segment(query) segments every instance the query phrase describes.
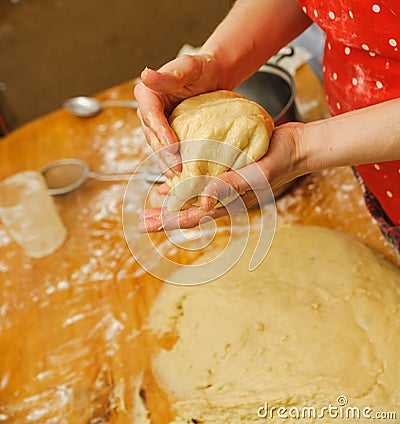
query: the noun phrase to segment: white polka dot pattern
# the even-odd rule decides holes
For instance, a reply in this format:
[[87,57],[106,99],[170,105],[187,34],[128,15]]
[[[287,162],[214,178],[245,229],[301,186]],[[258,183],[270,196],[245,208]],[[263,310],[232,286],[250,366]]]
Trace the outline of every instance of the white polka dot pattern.
[[[333,1],[311,0],[298,0],[301,6],[306,9],[308,14],[326,33],[326,41],[324,61],[322,70],[327,101],[332,115],[336,115],[392,99],[400,97],[400,0],[337,0]],[[400,225],[400,161],[360,165],[355,168],[392,221]]]
[[375,3],[372,7],[373,12],[378,13],[380,12],[380,6],[376,4]]

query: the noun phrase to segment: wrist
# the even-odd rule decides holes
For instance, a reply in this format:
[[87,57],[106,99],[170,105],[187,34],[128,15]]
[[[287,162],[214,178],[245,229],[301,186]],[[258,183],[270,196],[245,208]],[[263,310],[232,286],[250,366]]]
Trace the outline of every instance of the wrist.
[[307,124],[302,123],[298,122],[292,122],[283,125],[289,128],[291,132],[291,139],[293,143],[292,168],[292,173],[297,177],[310,173],[315,171],[314,167],[313,158],[313,154],[310,148],[309,141],[309,137]]
[[329,128],[329,119],[325,119],[305,124],[303,124],[300,138],[299,147],[300,152],[299,157],[299,165],[304,172],[304,174],[321,171],[321,170],[335,166],[340,166],[337,156],[339,152],[333,148],[331,131]]
[[234,72],[232,71],[233,67],[232,63],[225,53],[218,48],[214,49],[210,46],[206,44],[200,49],[199,54],[205,57],[205,65],[211,75],[211,76],[216,83],[218,89],[233,90],[236,86],[234,79]]
[[205,76],[207,81],[209,81],[213,86],[214,91],[215,90],[221,89],[230,90],[234,88],[231,88],[227,77],[228,73],[226,67],[217,52],[211,51],[208,48],[207,50],[202,47],[198,53],[203,59],[203,76]]
[[244,46],[242,42],[240,50],[232,48],[228,49],[212,42],[206,42],[201,48],[199,52],[200,54],[207,55],[212,63],[216,68],[220,84],[220,88],[232,90],[247,78],[259,69],[260,66],[265,62],[264,58],[256,60],[253,58],[251,53],[255,47],[250,42]]

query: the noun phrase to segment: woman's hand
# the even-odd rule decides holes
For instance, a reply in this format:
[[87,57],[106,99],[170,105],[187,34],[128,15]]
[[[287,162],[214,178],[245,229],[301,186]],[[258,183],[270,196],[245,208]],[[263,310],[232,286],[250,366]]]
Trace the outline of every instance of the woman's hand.
[[163,223],[160,217],[160,210],[146,210],[140,227],[142,231],[157,231],[163,229],[195,227],[204,216],[217,217],[227,213],[224,208],[214,209],[215,203],[229,197],[235,193],[243,193],[242,198],[245,205],[249,207],[257,201],[252,189],[262,190],[266,178],[274,189],[304,174],[332,167],[382,162],[400,160],[400,98],[398,98],[326,119],[305,124],[299,123],[290,123],[279,126],[274,131],[267,154],[260,160],[237,171],[226,172],[213,179],[204,190],[201,200],[201,208],[193,208],[175,213],[167,213],[168,220]]
[[[268,152],[262,159],[236,171],[228,171],[212,179],[203,192],[201,199],[201,207],[193,207],[177,212],[162,210],[160,208],[148,209],[144,212],[139,228],[143,232],[155,232],[163,229],[168,230],[179,228],[190,228],[196,226],[202,219],[219,217],[228,214],[226,207],[214,208],[217,203],[236,196],[240,193],[241,199],[233,209],[240,210],[244,204],[248,209],[258,203],[256,192],[261,193],[266,187],[266,180],[275,189],[308,172],[307,163],[301,148],[302,144],[304,123],[287,123],[276,128],[270,142]],[[166,194],[165,186],[160,188],[160,192]]]
[[[163,148],[161,160],[169,167],[174,167],[179,172],[181,167],[178,151],[179,147],[177,138],[174,132],[169,126],[168,117],[177,104],[188,97],[223,88],[224,78],[215,58],[207,54],[200,54],[192,56],[184,55],[169,62],[156,71],[146,68],[141,75],[142,82],[135,87],[135,96],[139,104],[138,114],[147,140],[151,147],[156,152]],[[165,149],[166,145],[171,147]]]

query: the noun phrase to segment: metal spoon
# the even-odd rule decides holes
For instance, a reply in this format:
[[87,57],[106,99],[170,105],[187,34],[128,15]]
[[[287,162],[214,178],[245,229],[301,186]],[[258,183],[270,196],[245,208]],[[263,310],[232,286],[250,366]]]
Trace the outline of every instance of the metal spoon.
[[101,112],[103,108],[108,107],[118,107],[137,108],[139,104],[135,101],[127,100],[106,100],[101,102],[95,98],[91,97],[83,96],[79,96],[68,99],[63,102],[63,108],[67,110],[71,113],[77,116],[84,117],[92,117],[96,115]]
[[104,174],[90,171],[88,164],[82,160],[70,158],[71,159],[63,159],[50,163],[40,170],[41,173],[45,179],[48,187],[48,193],[51,195],[59,195],[68,193],[78,188],[89,178],[93,178],[102,181],[121,181],[133,179],[139,179],[147,182],[151,184],[166,182],[166,177],[155,168],[151,168],[147,170],[130,174],[123,173],[117,174]]

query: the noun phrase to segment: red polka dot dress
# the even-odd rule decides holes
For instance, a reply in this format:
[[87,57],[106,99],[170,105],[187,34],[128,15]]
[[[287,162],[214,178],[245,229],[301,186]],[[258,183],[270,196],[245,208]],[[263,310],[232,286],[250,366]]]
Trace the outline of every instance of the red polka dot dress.
[[[298,0],[303,10],[325,31],[326,37],[323,66],[324,87],[331,113],[335,115],[400,97],[400,0],[337,0],[333,1],[311,0]],[[356,173],[365,184],[365,197],[368,208],[378,221],[384,234],[400,251],[400,161],[355,166]]]

